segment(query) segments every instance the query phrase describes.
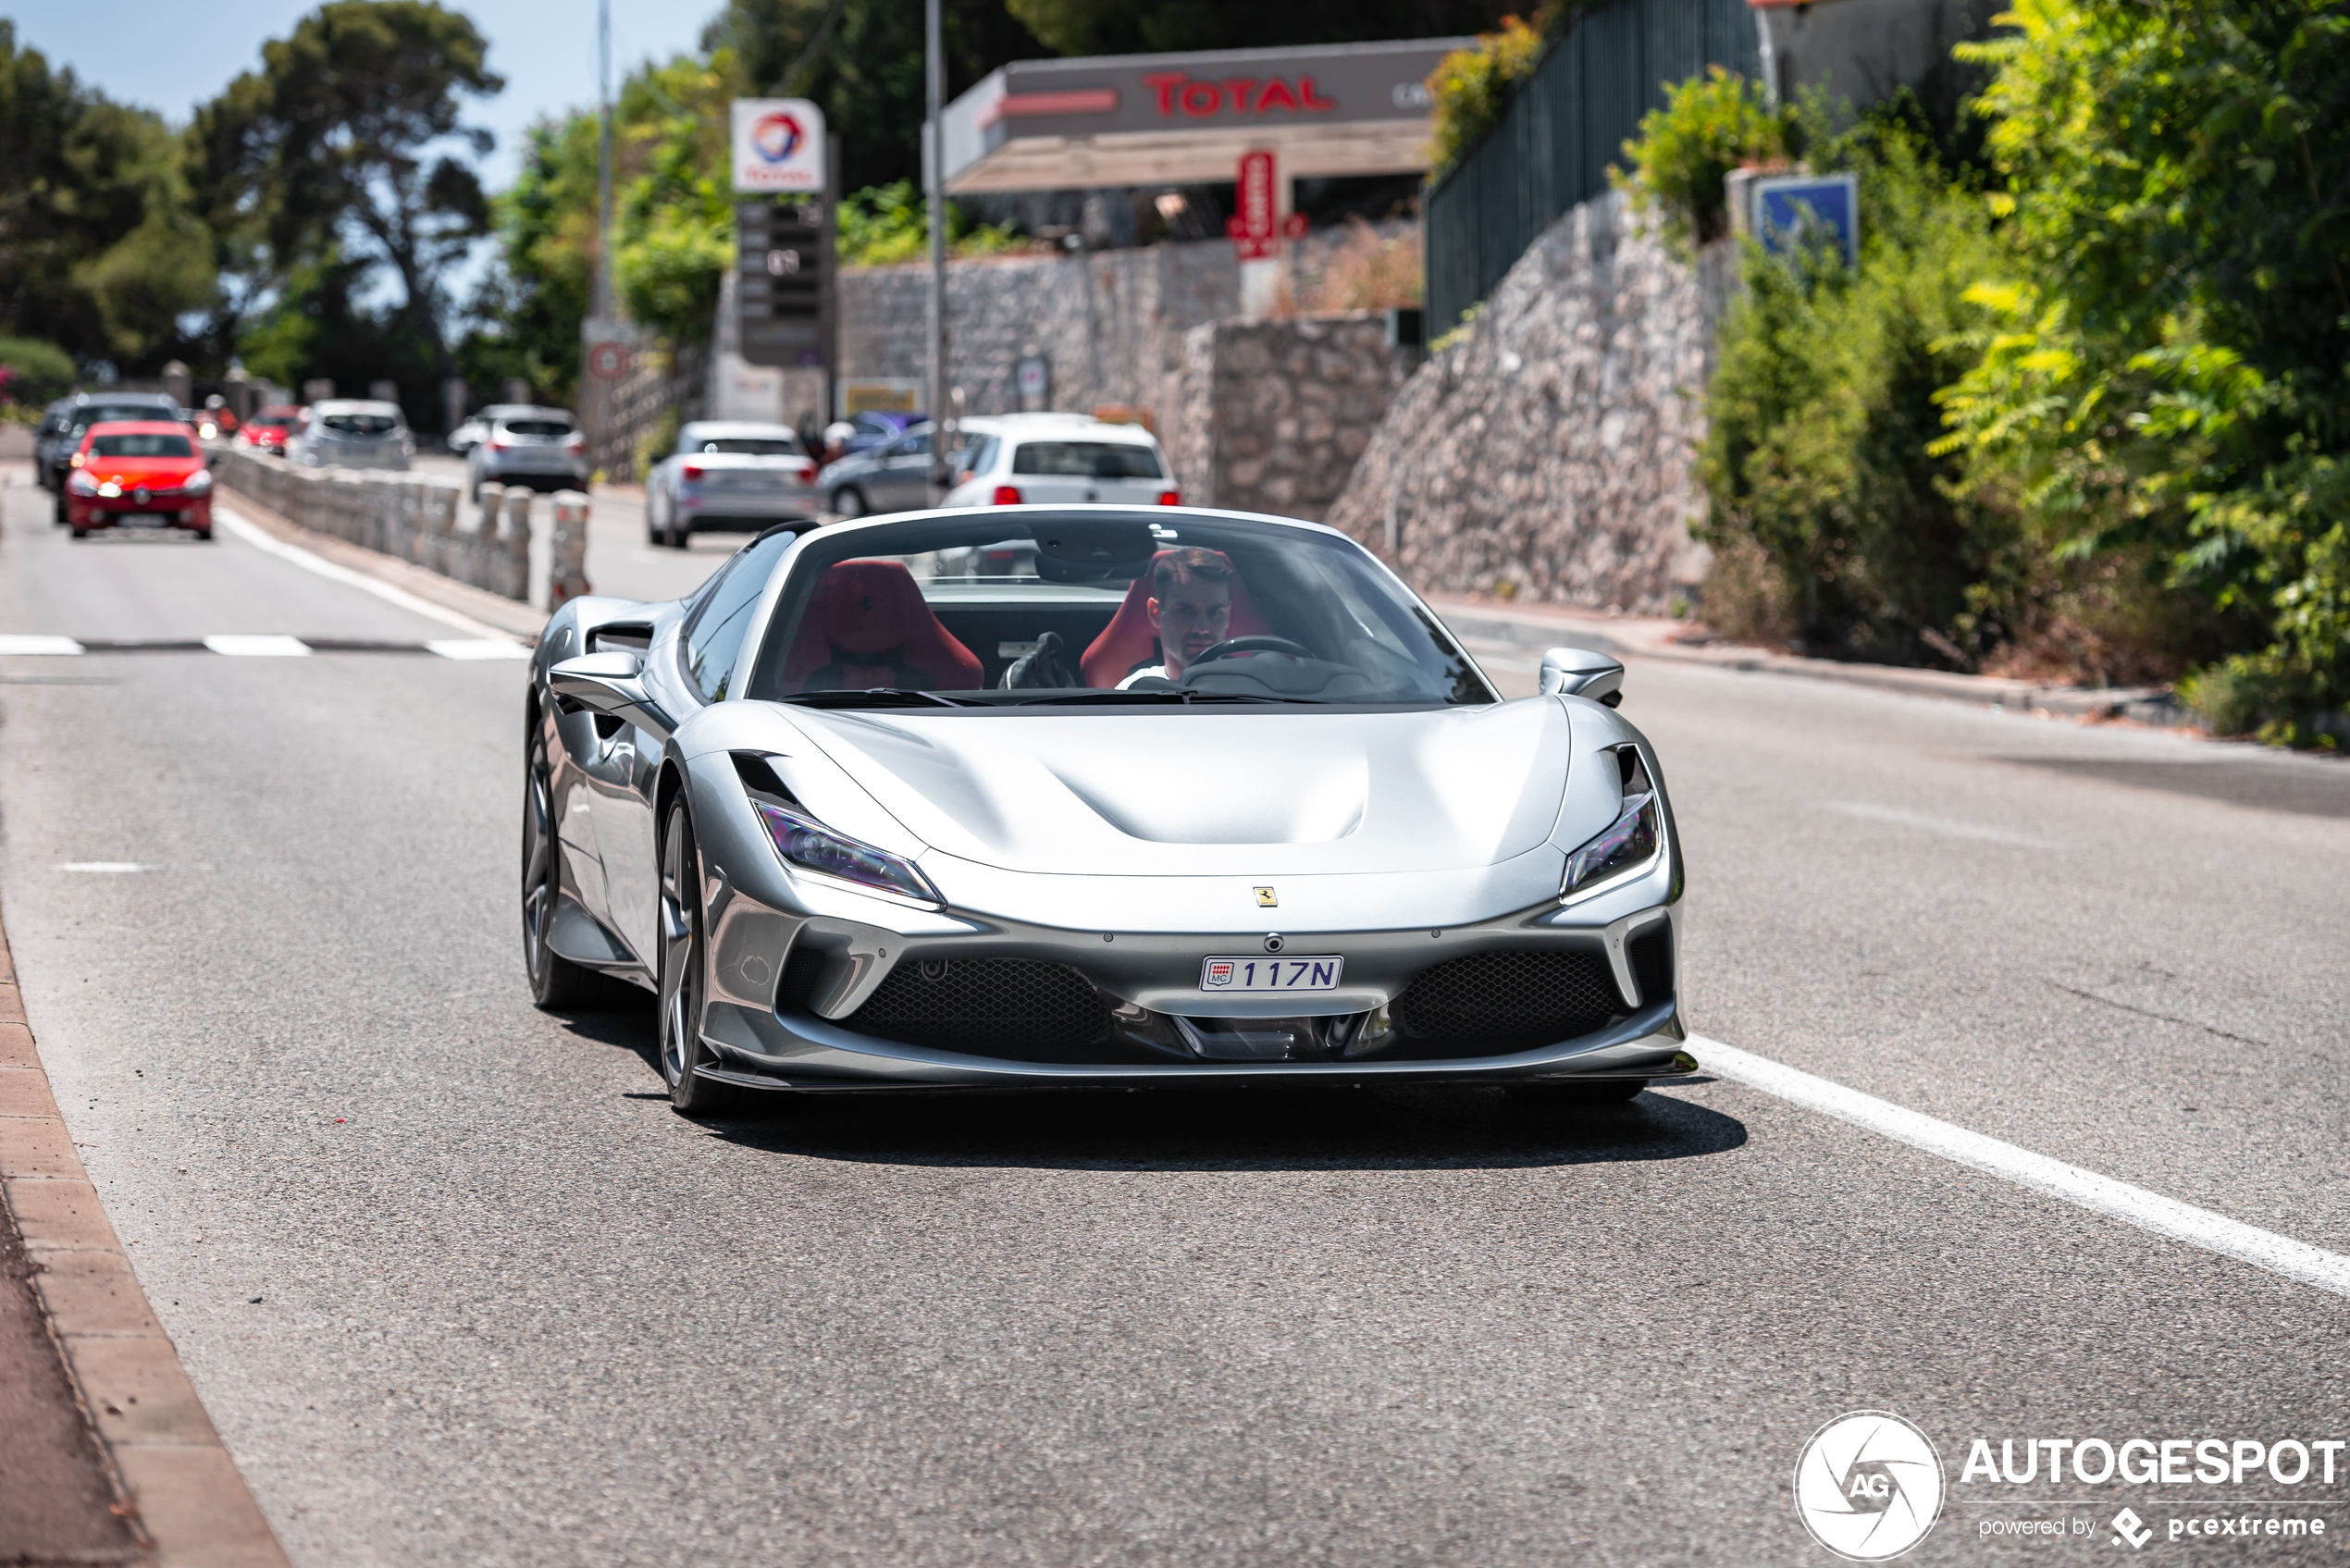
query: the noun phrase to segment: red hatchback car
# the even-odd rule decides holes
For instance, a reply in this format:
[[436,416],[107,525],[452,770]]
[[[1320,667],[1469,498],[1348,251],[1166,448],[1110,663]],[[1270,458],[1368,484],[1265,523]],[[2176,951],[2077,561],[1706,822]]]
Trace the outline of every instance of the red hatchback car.
[[298,406],[284,405],[263,409],[242,426],[237,438],[267,454],[283,458],[288,437],[301,416],[302,409]]
[[90,531],[131,524],[188,529],[202,540],[212,538],[212,480],[200,448],[185,426],[167,421],[125,421],[93,424],[74,458],[66,486],[67,519],[74,538],[84,538]]

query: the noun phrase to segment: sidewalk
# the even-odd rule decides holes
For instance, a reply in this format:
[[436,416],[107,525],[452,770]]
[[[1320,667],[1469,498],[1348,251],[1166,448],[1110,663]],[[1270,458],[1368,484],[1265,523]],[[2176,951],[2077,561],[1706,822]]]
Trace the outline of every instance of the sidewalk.
[[2198,727],[2196,718],[2165,687],[2095,689],[2041,684],[2013,679],[1800,657],[1719,640],[1693,623],[1653,617],[1614,616],[1561,606],[1509,604],[1483,596],[1431,592],[1424,596],[1466,640],[1521,650],[1532,658],[1550,646],[1574,646],[1624,659],[1646,659],[1829,681],[1909,695],[2075,719],[2123,720],[2157,727]]

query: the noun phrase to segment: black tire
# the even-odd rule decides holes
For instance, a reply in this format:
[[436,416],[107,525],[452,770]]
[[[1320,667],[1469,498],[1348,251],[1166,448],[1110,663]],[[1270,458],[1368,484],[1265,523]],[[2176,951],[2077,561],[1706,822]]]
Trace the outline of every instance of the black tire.
[[830,500],[831,511],[845,520],[852,520],[870,515],[868,504],[860,490],[853,487],[845,487],[834,493]]
[[604,997],[612,983],[607,978],[554,954],[547,942],[561,892],[562,849],[553,823],[551,780],[544,735],[535,722],[526,747],[526,787],[522,839],[521,897],[526,972],[534,1004],[543,1009],[570,1008]]
[[742,1094],[733,1086],[700,1077],[696,1069],[712,1057],[700,1039],[706,968],[701,895],[701,867],[690,813],[682,796],[670,805],[661,846],[660,904],[656,918],[659,957],[657,1034],[660,1066],[676,1112],[694,1118],[720,1115],[739,1107]]
[[1549,1106],[1577,1106],[1595,1107],[1628,1103],[1647,1088],[1647,1080],[1640,1079],[1536,1081],[1506,1085],[1511,1096],[1529,1104]]
[[63,486],[59,485],[56,493],[53,520],[56,525],[64,525],[69,524],[69,514],[68,501]]

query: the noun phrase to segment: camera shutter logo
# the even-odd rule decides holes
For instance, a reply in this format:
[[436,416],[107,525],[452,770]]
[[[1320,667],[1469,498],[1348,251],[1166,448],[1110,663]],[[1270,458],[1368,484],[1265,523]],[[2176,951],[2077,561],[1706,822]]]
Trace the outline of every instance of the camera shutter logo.
[[1890,1412],[1861,1411],[1832,1419],[1811,1436],[1799,1459],[1794,1484],[1795,1503],[1805,1527],[1824,1548],[1849,1561],[1874,1562],[1902,1555],[1923,1540],[1937,1520],[1946,1482],[1937,1451],[1920,1428]]

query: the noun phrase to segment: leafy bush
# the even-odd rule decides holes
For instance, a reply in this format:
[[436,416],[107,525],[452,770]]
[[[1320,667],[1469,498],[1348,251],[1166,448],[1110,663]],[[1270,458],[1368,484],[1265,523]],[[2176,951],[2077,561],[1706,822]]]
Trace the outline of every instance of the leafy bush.
[[1725,176],[1741,167],[1781,167],[1803,141],[1796,115],[1772,107],[1762,87],[1715,64],[1705,76],[1667,87],[1667,104],[1642,117],[1639,137],[1622,144],[1630,171],[1611,165],[1611,182],[1624,191],[1636,212],[1659,214],[1668,246],[1682,255],[1729,232],[1724,191]]
[[75,362],[62,350],[49,342],[28,338],[0,337],[0,402],[36,409],[70,392],[76,373]]
[[[1789,262],[1747,247],[1743,292],[1723,322],[1700,472],[1712,503],[1707,533],[1718,563],[1707,598],[1708,618],[1728,632],[1800,641],[1818,651],[1970,666],[2008,636],[2024,554],[2013,512],[1950,492],[1961,465],[1927,450],[1942,430],[1935,394],[1970,364],[1948,340],[1973,319],[1961,297],[1998,254],[1981,198],[1942,167],[1914,132],[1881,118],[1821,149],[1821,160],[1861,174],[1862,253],[1857,274],[1834,252]],[[1733,78],[1676,92],[1676,108],[1703,93],[1712,104],[1689,121],[1722,124],[1722,104],[1750,102]],[[1722,167],[1707,154],[1639,158],[1639,168]],[[1700,139],[1671,133],[1684,149]]]
[[[928,254],[928,204],[909,179],[862,191],[843,200],[836,207],[836,257],[842,265],[887,265],[921,259]],[[948,250],[957,258],[1029,250],[1033,243],[1008,226],[975,225],[951,202],[946,207]]]
[[1953,432],[1945,450],[1965,458],[1969,494],[2011,493],[2038,516],[2066,558],[2086,562],[2135,551],[2160,564],[2167,586],[2195,595],[2235,644],[2185,687],[2219,727],[2287,742],[2333,744],[2350,699],[2350,17],[2332,0],[2016,0],[2013,35],[1964,52],[1998,70],[1984,99],[2016,245],[1973,295],[1991,319],[1963,344],[1974,363],[1946,398]]
[[1541,31],[1516,16],[1504,17],[1498,31],[1479,35],[1474,47],[1444,56],[1426,82],[1435,99],[1429,183],[1437,183],[1499,121],[1515,82],[1531,72],[1539,59],[1543,41]]

